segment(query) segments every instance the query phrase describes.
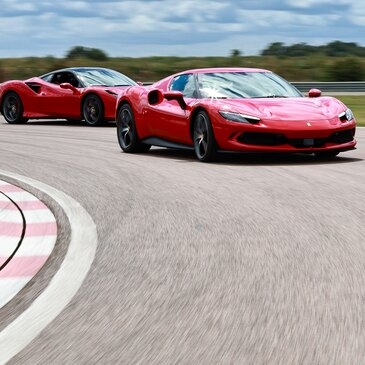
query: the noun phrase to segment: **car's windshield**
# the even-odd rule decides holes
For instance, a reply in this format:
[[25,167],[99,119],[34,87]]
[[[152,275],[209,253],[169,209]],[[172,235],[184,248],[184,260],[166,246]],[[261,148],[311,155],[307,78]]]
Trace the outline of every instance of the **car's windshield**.
[[206,98],[256,98],[279,97],[301,97],[302,95],[295,87],[288,82],[272,72],[219,72],[217,73],[202,73],[198,74],[198,83],[201,97]]
[[123,86],[136,85],[136,83],[132,80],[126,76],[116,71],[109,69],[98,68],[92,69],[84,69],[80,68],[75,70],[85,86],[90,86],[94,85],[101,86]]

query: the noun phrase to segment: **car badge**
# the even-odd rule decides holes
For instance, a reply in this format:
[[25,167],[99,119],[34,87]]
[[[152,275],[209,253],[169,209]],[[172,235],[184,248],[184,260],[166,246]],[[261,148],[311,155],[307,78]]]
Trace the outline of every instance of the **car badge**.
[[307,126],[309,126],[310,128],[311,124],[312,123],[307,122],[307,124],[306,122]]

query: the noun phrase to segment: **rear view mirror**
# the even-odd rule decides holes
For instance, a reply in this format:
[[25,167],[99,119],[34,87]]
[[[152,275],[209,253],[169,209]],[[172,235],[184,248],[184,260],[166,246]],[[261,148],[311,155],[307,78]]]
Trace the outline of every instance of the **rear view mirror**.
[[164,92],[163,95],[165,99],[169,101],[172,100],[176,100],[179,104],[181,108],[181,109],[185,110],[187,106],[187,105],[184,99],[183,94],[181,91],[169,90],[171,91]]
[[311,98],[316,97],[320,97],[321,95],[321,90],[317,89],[310,89],[308,93],[308,96]]
[[79,90],[75,87],[69,83],[64,83],[60,84],[60,86],[62,89],[68,89],[72,91],[73,91],[74,94],[78,94],[79,92]]

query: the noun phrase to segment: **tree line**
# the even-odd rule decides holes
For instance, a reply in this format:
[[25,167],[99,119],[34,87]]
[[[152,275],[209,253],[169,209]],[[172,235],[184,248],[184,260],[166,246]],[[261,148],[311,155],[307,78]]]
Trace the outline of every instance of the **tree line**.
[[301,57],[315,55],[323,55],[329,57],[341,57],[350,56],[365,57],[365,47],[360,46],[356,43],[350,42],[334,41],[325,45],[315,46],[304,43],[299,43],[288,46],[281,42],[276,42],[272,43],[265,48],[261,53],[262,56],[294,57]]

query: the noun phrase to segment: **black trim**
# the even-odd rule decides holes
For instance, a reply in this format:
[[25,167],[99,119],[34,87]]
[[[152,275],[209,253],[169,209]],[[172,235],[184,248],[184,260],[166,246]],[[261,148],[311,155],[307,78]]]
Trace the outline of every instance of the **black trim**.
[[33,91],[38,94],[40,93],[41,89],[41,85],[37,83],[27,82],[24,83]]
[[141,141],[141,142],[145,144],[163,147],[177,149],[194,150],[194,146],[192,145],[188,145],[170,141],[161,138],[155,137],[149,137],[145,139]]

